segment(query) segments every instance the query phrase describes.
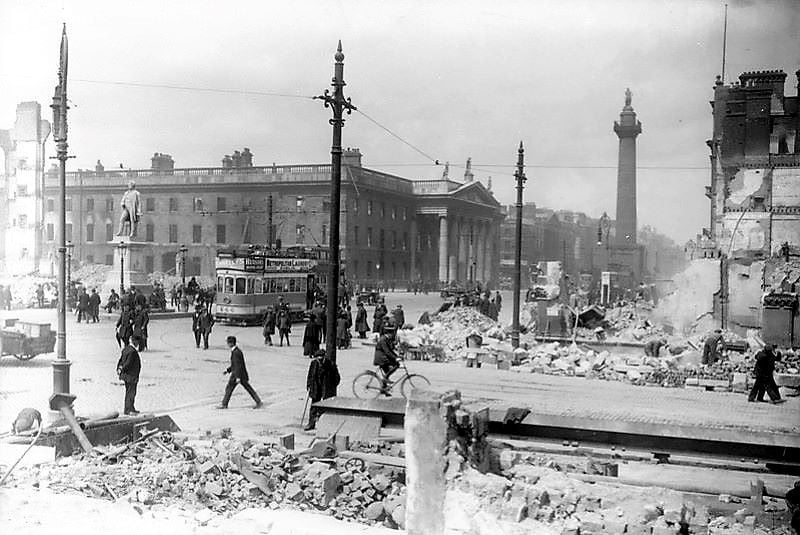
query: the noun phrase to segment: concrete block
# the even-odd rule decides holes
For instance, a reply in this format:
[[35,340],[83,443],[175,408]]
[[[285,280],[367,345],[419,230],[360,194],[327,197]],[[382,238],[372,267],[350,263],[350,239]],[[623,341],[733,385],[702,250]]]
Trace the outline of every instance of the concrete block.
[[293,433],[282,435],[279,438],[279,443],[283,448],[288,449],[294,449],[295,445],[295,437]]

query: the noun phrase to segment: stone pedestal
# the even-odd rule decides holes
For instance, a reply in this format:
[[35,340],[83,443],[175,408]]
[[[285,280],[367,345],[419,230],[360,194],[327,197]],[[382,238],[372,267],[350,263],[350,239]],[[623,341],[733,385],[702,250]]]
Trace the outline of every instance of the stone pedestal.
[[[146,294],[150,293],[151,285],[144,270],[144,249],[147,244],[143,242],[132,241],[128,236],[120,236],[108,243],[114,248],[114,262],[112,270],[108,274],[103,289],[103,296],[107,297],[113,287],[119,294],[121,278],[123,280],[126,291],[133,287],[139,288]],[[121,243],[125,245],[124,249],[119,248]]]

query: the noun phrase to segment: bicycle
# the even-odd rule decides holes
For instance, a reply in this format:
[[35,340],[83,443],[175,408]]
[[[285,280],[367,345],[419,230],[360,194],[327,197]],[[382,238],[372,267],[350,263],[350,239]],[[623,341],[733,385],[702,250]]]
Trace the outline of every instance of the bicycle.
[[399,369],[394,373],[398,373],[401,368],[403,372],[400,379],[387,381],[385,389],[382,387],[383,383],[382,373],[369,370],[363,372],[356,376],[353,381],[353,393],[357,399],[373,399],[382,394],[390,396],[393,388],[399,384],[402,397],[407,399],[414,388],[427,389],[430,385],[430,381],[422,375],[409,373],[405,363],[405,359],[400,358],[399,361]]

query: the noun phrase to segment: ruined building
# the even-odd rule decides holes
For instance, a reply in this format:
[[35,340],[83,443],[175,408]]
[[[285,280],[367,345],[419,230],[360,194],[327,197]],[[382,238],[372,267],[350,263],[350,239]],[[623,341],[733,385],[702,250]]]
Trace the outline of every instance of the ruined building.
[[[783,93],[787,74],[782,71],[761,71],[741,73],[738,82],[726,86],[718,76],[714,91],[714,99],[711,103],[713,116],[713,136],[707,143],[711,151],[711,183],[706,192],[711,202],[709,228],[703,230],[706,246],[702,256],[719,259],[720,267],[720,280],[714,308],[715,317],[726,327],[736,330],[762,326],[762,295],[780,279],[793,278],[791,264],[800,260],[800,117],[798,113],[798,96],[787,96]],[[796,74],[800,82],[800,70]]]

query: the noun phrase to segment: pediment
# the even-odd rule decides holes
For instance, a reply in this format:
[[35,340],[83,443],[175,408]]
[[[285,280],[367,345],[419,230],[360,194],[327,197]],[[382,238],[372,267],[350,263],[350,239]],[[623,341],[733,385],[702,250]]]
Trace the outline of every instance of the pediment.
[[473,182],[467,183],[450,193],[453,199],[456,199],[484,204],[499,207],[500,203],[496,200],[490,191],[479,181],[475,181]]

